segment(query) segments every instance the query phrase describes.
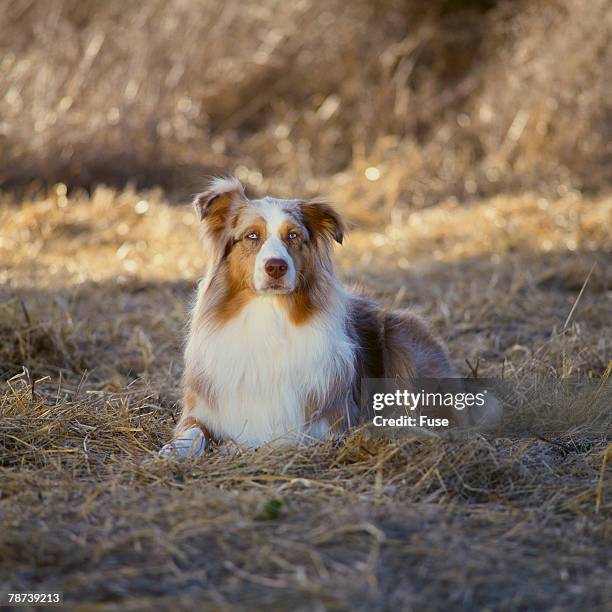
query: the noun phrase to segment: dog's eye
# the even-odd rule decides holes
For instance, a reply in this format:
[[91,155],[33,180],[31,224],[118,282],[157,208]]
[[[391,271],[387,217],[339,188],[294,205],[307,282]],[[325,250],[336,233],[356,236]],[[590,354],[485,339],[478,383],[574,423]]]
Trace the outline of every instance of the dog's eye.
[[288,233],[288,239],[293,240],[297,238],[298,236],[297,232],[296,232],[293,231]]
[[257,232],[251,232],[245,237],[248,239],[253,241],[258,240],[259,237]]

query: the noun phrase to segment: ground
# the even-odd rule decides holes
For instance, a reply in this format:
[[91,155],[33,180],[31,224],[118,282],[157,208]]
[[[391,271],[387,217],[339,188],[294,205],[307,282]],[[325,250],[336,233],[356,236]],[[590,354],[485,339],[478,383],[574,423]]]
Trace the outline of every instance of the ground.
[[[500,433],[397,437],[362,428],[343,439],[297,449],[265,449],[243,452],[221,447],[197,460],[160,460],[155,453],[168,438],[178,413],[181,349],[188,306],[204,262],[195,216],[187,205],[168,204],[161,193],[97,189],[91,196],[58,186],[47,193],[16,201],[4,195],[0,215],[0,506],[0,590],[63,590],[66,601],[92,610],[121,609],[404,609],[605,610],[612,599],[612,457],[610,412],[612,199],[566,194],[555,201],[526,194],[458,204],[450,199],[423,211],[393,211],[390,224],[374,211],[358,214],[353,203],[339,202],[354,226],[337,257],[342,278],[391,305],[412,308],[425,315],[448,344],[454,365],[465,375],[502,377],[517,389]],[[590,381],[581,395],[562,394],[564,380]]]

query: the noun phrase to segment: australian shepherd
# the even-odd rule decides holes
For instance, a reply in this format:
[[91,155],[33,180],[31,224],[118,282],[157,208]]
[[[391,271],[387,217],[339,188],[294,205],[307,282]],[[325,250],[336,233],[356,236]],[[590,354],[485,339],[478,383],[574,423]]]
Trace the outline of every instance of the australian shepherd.
[[341,216],[323,200],[248,199],[240,182],[232,177],[214,180],[194,201],[208,257],[206,274],[200,283],[191,319],[185,354],[183,410],[172,441],[160,451],[162,455],[176,454],[182,456],[202,453],[210,441],[231,440],[245,447],[323,439],[342,432],[366,419],[361,406],[361,381],[366,378],[385,378],[409,381],[418,378],[446,378],[455,376],[444,346],[415,315],[403,311],[387,310],[368,298],[349,292],[337,279],[332,256],[332,242],[342,243],[345,231]]

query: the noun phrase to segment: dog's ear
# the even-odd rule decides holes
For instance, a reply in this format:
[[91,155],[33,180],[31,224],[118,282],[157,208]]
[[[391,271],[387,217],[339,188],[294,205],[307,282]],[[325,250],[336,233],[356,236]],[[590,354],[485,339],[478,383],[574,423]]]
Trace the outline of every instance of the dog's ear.
[[209,232],[213,235],[225,229],[226,223],[233,204],[238,201],[246,199],[243,186],[238,180],[232,177],[225,178],[216,178],[211,181],[206,190],[195,197],[193,204],[200,220],[205,223]]
[[342,245],[344,236],[345,226],[341,216],[330,204],[321,199],[313,199],[302,202],[299,207],[303,216],[304,221],[310,232],[314,237],[321,236],[332,239]]

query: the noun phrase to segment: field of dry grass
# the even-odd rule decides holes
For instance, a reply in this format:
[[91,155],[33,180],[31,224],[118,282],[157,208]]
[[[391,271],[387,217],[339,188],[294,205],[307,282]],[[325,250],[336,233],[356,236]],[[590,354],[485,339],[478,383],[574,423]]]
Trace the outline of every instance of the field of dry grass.
[[[610,181],[612,72],[612,5],[610,0],[551,0],[547,2],[479,0],[431,0],[424,5],[417,0],[304,0],[300,2],[224,0],[135,0],[127,4],[119,0],[0,0],[0,131],[0,187],[15,188],[32,181],[44,185],[58,181],[90,187],[101,181],[121,187],[129,180],[143,186],[158,184],[183,196],[198,188],[203,174],[232,171],[254,186],[309,194],[347,184],[362,204],[384,202],[420,208],[449,195],[464,198],[535,188],[555,195],[575,188],[597,194]],[[363,169],[372,165],[381,168],[385,185],[363,179]]]
[[[449,610],[609,610],[612,599],[612,147],[612,0],[497,1],[493,0],[297,0],[133,0],[0,0],[0,590],[62,590],[73,608],[88,610],[296,609]],[[160,460],[155,452],[167,441],[177,416],[186,313],[205,260],[189,198],[212,173],[234,173],[254,195],[328,196],[348,218],[352,231],[336,254],[342,278],[390,305],[411,307],[424,314],[446,342],[459,373],[504,379],[506,412],[500,428],[486,434],[397,435],[365,427],[340,440],[302,448],[246,451],[221,446],[197,461]]]
[[[0,401],[0,585],[18,590],[62,588],[68,601],[92,604],[86,609],[191,609],[195,606],[230,609],[573,609],[605,610],[611,598],[612,457],[609,373],[612,341],[610,322],[612,199],[569,196],[554,202],[535,196],[499,197],[461,207],[451,200],[425,210],[395,216],[394,223],[357,224],[337,254],[342,276],[389,303],[419,308],[448,342],[455,365],[467,375],[477,362],[480,375],[503,376],[521,392],[507,408],[505,431],[459,439],[447,434],[433,437],[377,435],[366,427],[342,440],[294,450],[235,451],[223,447],[196,461],[159,460],[154,453],[167,439],[178,411],[181,346],[187,306],[204,260],[191,207],[168,205],[160,192],[118,192],[103,188],[67,197],[61,185],[32,201],[12,202],[7,195],[1,210],[0,367],[3,380]],[[555,392],[565,376],[594,381],[586,398]],[[519,416],[529,425],[509,434]],[[587,277],[588,282],[573,312],[572,308]]]

